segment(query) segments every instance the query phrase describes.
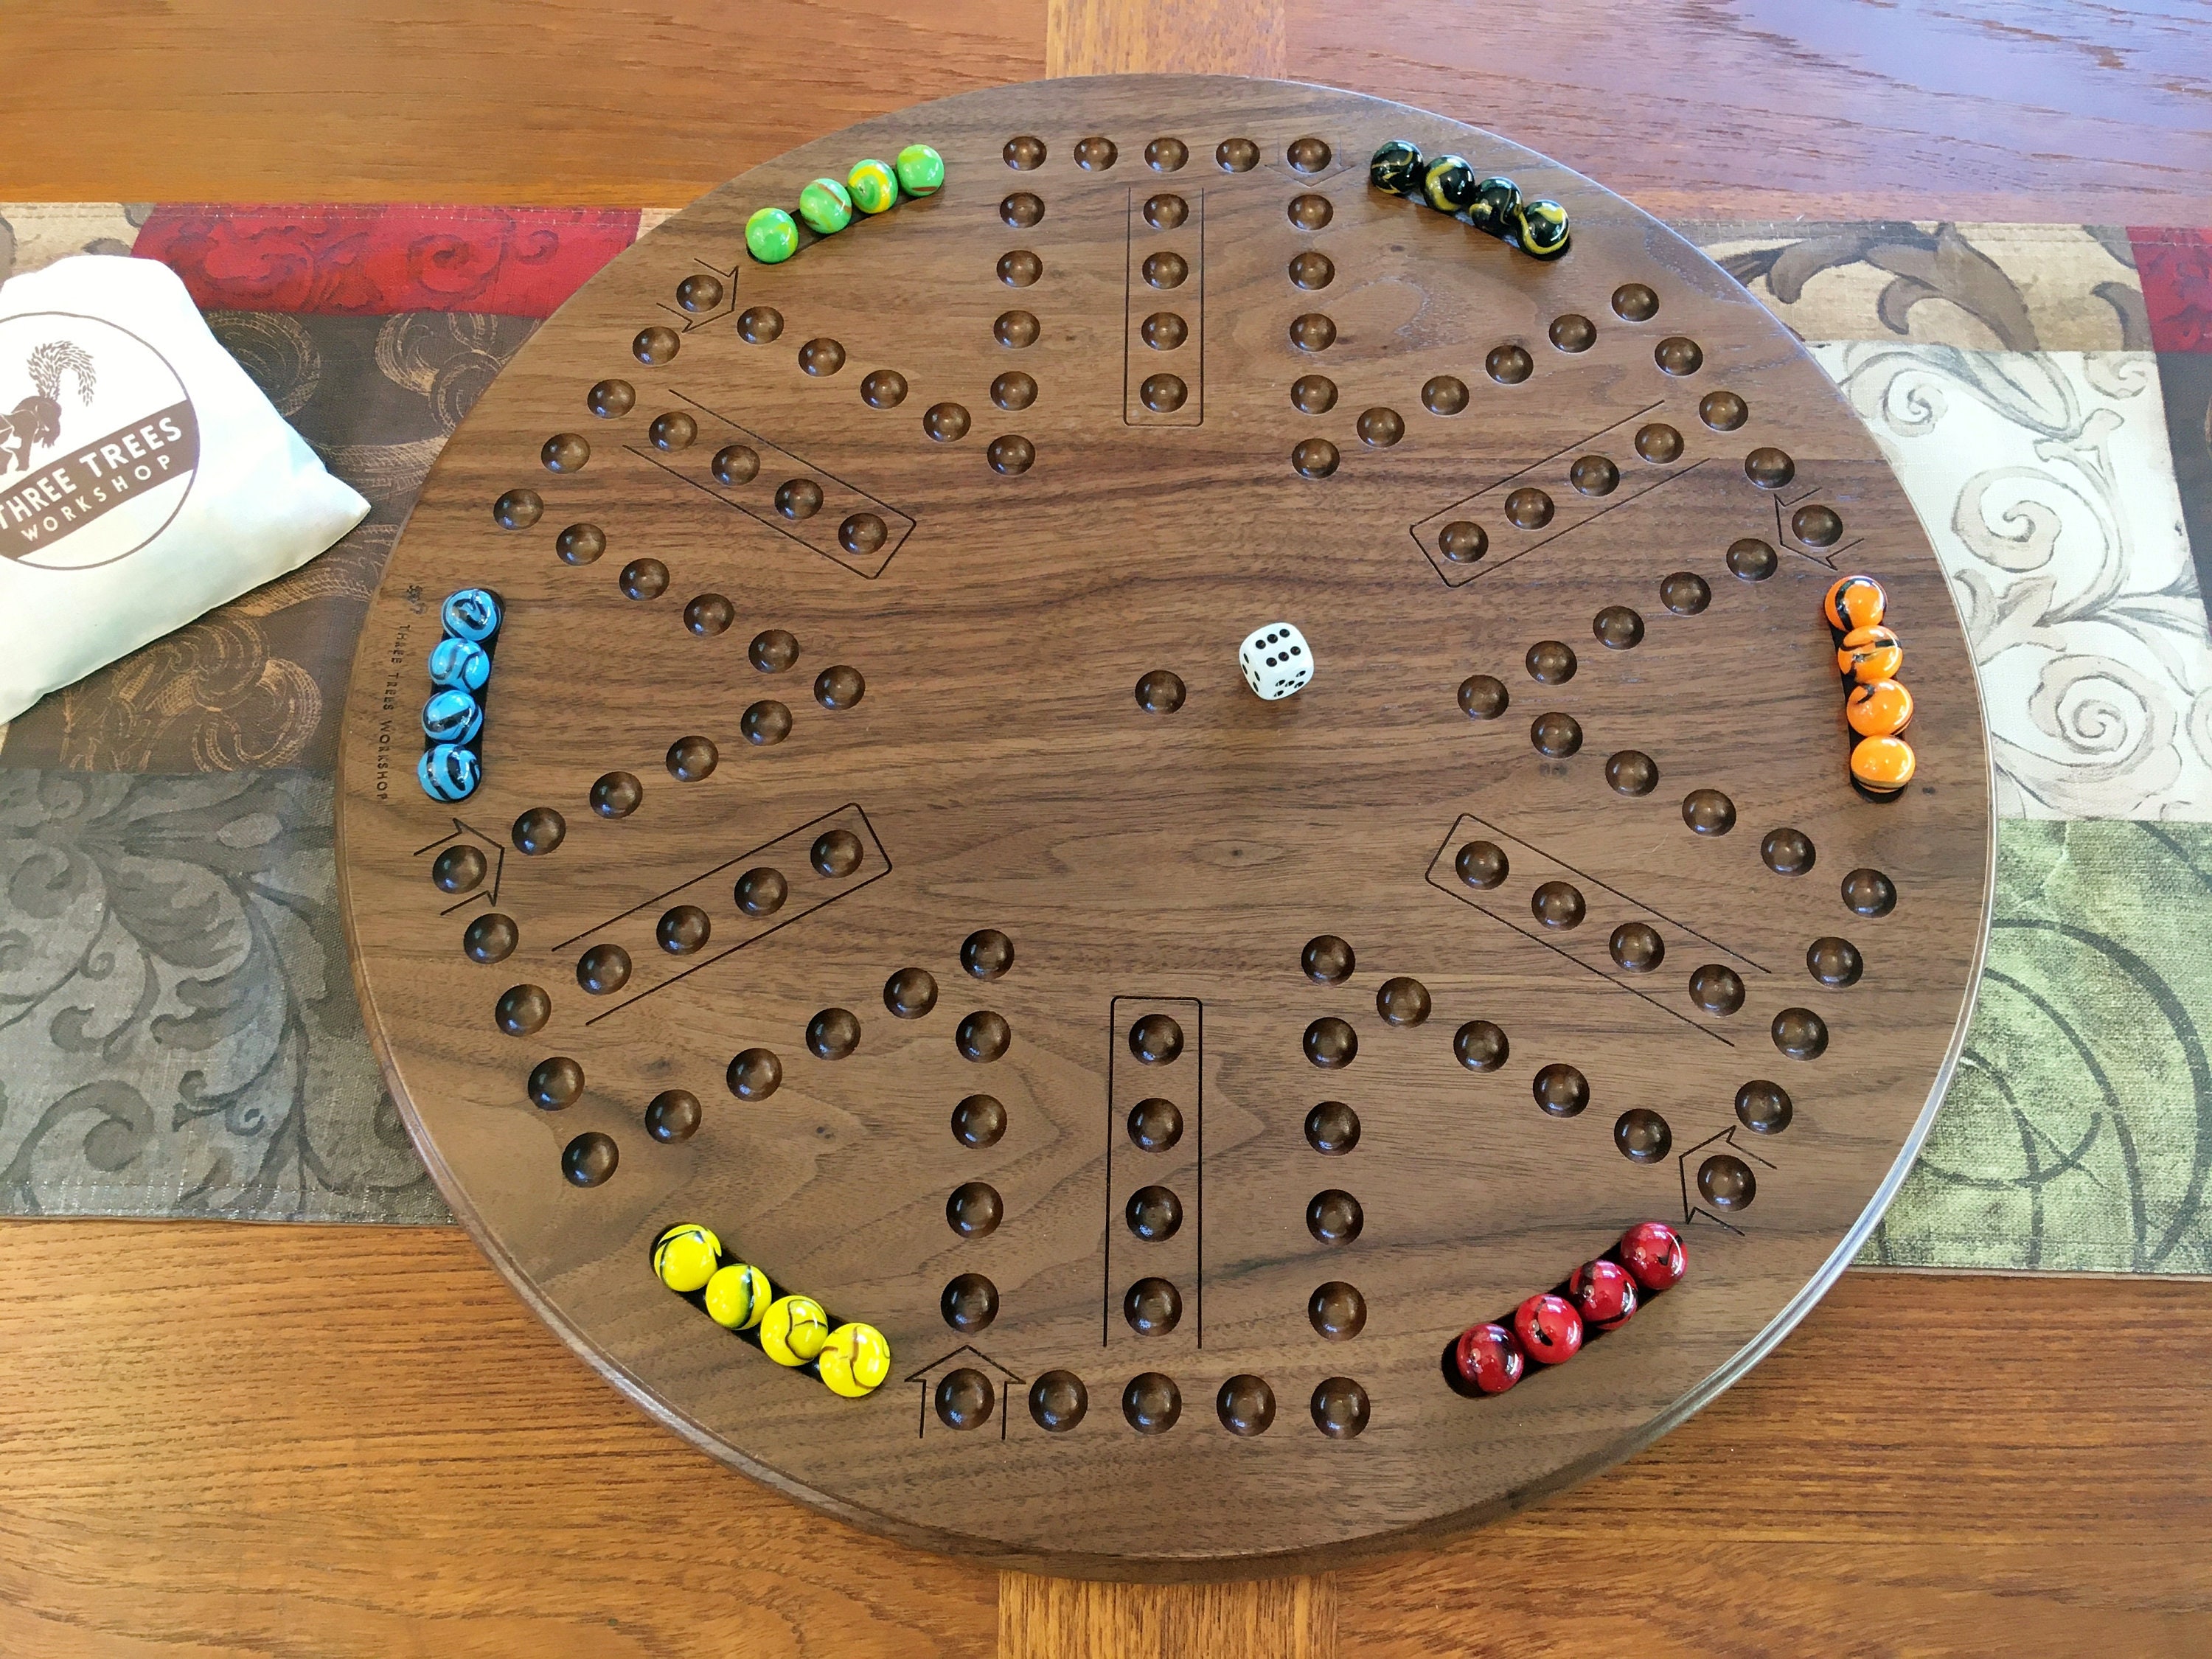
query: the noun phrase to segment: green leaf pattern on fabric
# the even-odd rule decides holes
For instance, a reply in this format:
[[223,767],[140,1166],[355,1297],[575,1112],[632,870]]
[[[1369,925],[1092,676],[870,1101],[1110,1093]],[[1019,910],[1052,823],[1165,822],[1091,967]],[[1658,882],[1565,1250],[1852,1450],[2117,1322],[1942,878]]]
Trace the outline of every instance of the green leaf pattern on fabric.
[[2000,823],[1998,884],[1988,957],[1974,1019],[1952,1085],[1918,1162],[1860,1260],[1884,1265],[2127,1273],[2212,1273],[2212,1220],[2205,1204],[2212,1163],[2212,827],[2196,823],[2005,821]]

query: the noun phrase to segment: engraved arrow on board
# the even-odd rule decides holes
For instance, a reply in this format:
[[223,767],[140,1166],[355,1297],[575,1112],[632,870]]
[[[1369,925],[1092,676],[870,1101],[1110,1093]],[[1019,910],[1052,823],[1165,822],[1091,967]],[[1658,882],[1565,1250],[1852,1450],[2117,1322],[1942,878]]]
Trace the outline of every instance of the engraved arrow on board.
[[1000,1372],[1008,1380],[1018,1384],[1027,1381],[971,1345],[963,1345],[926,1364],[907,1377],[906,1381],[925,1380],[931,1372],[957,1358],[963,1354],[968,1354]]
[[[1027,1381],[971,1345],[965,1344],[918,1369],[904,1380],[921,1382],[918,1437],[926,1437],[930,1411],[930,1373],[966,1353],[994,1370],[1017,1388]],[[1001,1427],[1001,1442],[1006,1438],[1009,1408],[1006,1389],[1000,1387],[997,1407]]]
[[1819,493],[1818,487],[1797,495],[1786,501],[1778,494],[1773,501],[1777,538],[1784,550],[1796,554],[1831,571],[1834,570],[1842,555],[1862,543],[1864,538],[1855,538],[1825,551],[1814,550],[1799,540],[1785,523],[1783,514],[1785,505],[1792,506]]
[[454,826],[453,831],[416,850],[411,856],[418,858],[465,836],[473,836],[492,849],[495,856],[491,883],[488,890],[482,887],[438,913],[445,915],[481,898],[494,906],[497,902],[503,871],[506,847],[499,841],[456,817],[450,819]]
[[1741,1237],[1744,1231],[1692,1200],[1687,1167],[1689,1160],[1717,1142],[1724,1142],[1730,1149],[1771,1172],[1778,1166],[1750,1151],[1748,1146],[1736,1141],[1737,1127],[1731,1127],[1692,1146],[1678,1157],[1678,1170],[1680,1179],[1686,1228],[1700,1216]]
[[742,266],[740,263],[726,270],[699,258],[694,263],[726,283],[727,304],[713,312],[698,316],[663,302],[658,307],[685,320],[682,331],[687,334],[700,327],[722,319],[736,311],[738,274]]

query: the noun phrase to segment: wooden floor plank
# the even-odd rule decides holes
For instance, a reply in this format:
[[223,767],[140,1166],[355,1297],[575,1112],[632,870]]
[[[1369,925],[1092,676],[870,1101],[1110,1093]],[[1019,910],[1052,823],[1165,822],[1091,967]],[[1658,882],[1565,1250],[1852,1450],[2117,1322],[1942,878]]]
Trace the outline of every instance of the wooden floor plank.
[[1445,1651],[1515,1655],[2201,1652],[2212,1642],[2212,1397],[2201,1381],[2212,1342],[2212,1286],[2184,1283],[1849,1274],[1796,1334],[1705,1413],[1626,1465],[1540,1509],[1437,1550],[1322,1579],[1186,1589],[1099,1587],[986,1572],[882,1543],[777,1498],[678,1443],[587,1372],[523,1309],[459,1231],[20,1221],[1,1224],[0,1650],[12,1659],[233,1655],[304,1659],[836,1655],[1385,1659]]
[[0,1655],[52,1655],[423,1656],[423,1659],[643,1659],[643,1656],[981,1656],[994,1651],[995,1576],[868,1539],[771,1494],[681,1443],[592,1376],[511,1294],[459,1231],[14,1222],[0,1229]]
[[1610,0],[1557,0],[1460,12],[1422,0],[1288,0],[1286,62],[1290,75],[1397,99],[1487,128],[1571,165],[1662,217],[1963,220],[2198,225],[2212,222],[2212,0],[2131,0],[2121,5],[2075,8],[2048,0],[1953,0],[1943,5],[1896,6],[1871,0],[1654,0],[1627,9]]
[[1169,5],[1153,0],[1047,0],[1046,73],[1057,76],[1139,72],[1232,74],[1279,77],[1285,73],[1284,0],[1179,0]]
[[10,0],[5,18],[8,96],[0,100],[0,200],[431,201],[680,206],[716,184],[811,137],[915,102],[1043,73],[1043,16],[1038,0],[956,0],[904,9],[798,0],[659,0],[650,5],[592,0],[382,0],[372,6],[252,3],[246,0]]
[[1455,11],[1411,0],[966,0],[905,12],[787,0],[733,6],[678,0],[650,8],[599,0],[532,0],[512,7],[407,0],[371,9],[240,5],[223,0],[18,0],[8,11],[9,82],[36,94],[0,100],[0,199],[404,199],[675,204],[806,137],[925,98],[1035,75],[1144,68],[1285,74],[1424,104],[1557,155],[1661,215],[1680,217],[1937,217],[2187,224],[2212,223],[2212,0],[2138,0],[2121,8],[1967,0],[1937,9],[1772,0],[1662,0],[1630,10],[1590,0]]
[[1087,1583],[1006,1573],[1000,1581],[999,1659],[1181,1659],[1201,1654],[1210,1659],[1335,1659],[1338,1650],[1333,1579],[1307,1577],[1182,1587]]
[[1437,1653],[1674,1656],[2204,1653],[2212,1644],[2212,1403],[2199,1379],[2212,1333],[2212,1285],[2145,1281],[1931,1277],[1850,1273],[1781,1348],[1703,1414],[1609,1475],[1440,1552],[1342,1576],[1336,1585],[1345,1653],[1375,1659]]

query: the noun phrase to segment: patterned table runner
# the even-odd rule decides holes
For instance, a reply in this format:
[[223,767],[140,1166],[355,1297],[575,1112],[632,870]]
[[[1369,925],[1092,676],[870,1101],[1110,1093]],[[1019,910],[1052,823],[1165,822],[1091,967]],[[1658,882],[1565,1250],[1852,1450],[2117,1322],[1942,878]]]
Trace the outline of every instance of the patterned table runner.
[[[396,1222],[447,1220],[376,1073],[351,988],[336,903],[331,775],[342,692],[360,617],[416,490],[447,434],[545,315],[664,213],[658,210],[0,204],[0,278],[77,251],[161,258],[180,273],[226,344],[331,468],[373,502],[370,517],[327,555],[47,700],[0,733],[0,1212]],[[1796,222],[1680,225],[1810,343],[1893,460],[1952,578],[1983,680],[1999,781],[1998,888],[1988,966],[1964,1060],[1923,1154],[1863,1259],[1903,1267],[2212,1274],[2212,230],[2070,226]],[[0,404],[19,369],[0,363]]]

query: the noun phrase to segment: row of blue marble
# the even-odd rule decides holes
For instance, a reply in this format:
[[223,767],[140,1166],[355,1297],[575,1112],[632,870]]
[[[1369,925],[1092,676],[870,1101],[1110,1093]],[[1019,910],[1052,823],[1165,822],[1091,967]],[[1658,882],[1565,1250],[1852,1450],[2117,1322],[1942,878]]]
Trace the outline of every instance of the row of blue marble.
[[486,589],[467,588],[451,594],[441,607],[443,635],[429,656],[429,674],[434,689],[424,708],[422,723],[427,744],[418,764],[418,778],[426,793],[434,799],[455,802],[472,794],[482,776],[478,745],[484,721],[483,699],[491,675],[492,653],[503,614],[498,598]]

